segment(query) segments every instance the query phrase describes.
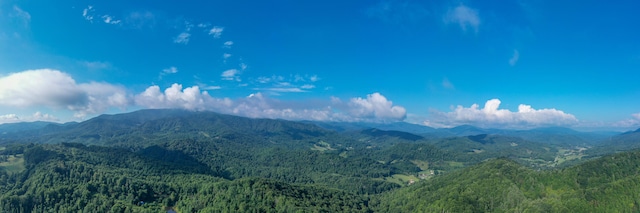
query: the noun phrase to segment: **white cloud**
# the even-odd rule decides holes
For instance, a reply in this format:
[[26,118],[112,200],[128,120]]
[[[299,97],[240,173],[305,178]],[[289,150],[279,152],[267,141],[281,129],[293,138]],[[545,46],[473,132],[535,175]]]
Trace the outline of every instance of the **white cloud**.
[[171,66],[171,67],[163,69],[162,72],[160,72],[158,79],[161,80],[162,80],[163,76],[177,73],[179,71],[177,67],[173,66]]
[[182,44],[188,44],[191,34],[186,32],[183,32],[178,35],[178,36],[174,38],[173,42],[175,43]]
[[7,123],[27,122],[40,121],[51,121],[55,122],[60,120],[58,118],[49,114],[43,113],[39,111],[38,111],[33,114],[29,116],[19,116],[15,114],[10,114],[0,115],[0,124]]
[[241,73],[236,69],[231,69],[224,71],[221,75],[222,79],[225,80],[233,80],[240,81],[239,74]]
[[202,90],[217,90],[221,89],[221,86],[207,86],[202,88],[204,89]]
[[518,50],[514,50],[514,52],[513,56],[509,59],[509,63],[511,66],[515,66],[519,59],[519,52]]
[[315,85],[310,84],[306,84],[302,86],[299,88],[306,89],[311,89],[315,88]]
[[178,70],[175,66],[171,66],[171,67],[163,69],[162,72],[166,74],[174,74],[178,72]]
[[6,114],[4,115],[0,115],[0,124],[3,123],[10,123],[21,122],[20,116],[19,118],[16,114]]
[[273,118],[295,120],[347,121],[396,121],[404,119],[406,115],[403,107],[395,106],[383,96],[378,93],[368,95],[366,99],[360,98],[354,98],[346,104],[333,96],[331,100],[323,101],[283,101],[270,98],[261,93],[255,93],[243,98],[232,100],[228,98],[216,98],[211,96],[205,91],[201,91],[197,85],[183,89],[182,85],[174,84],[162,92],[158,86],[150,86],[143,92],[135,96],[135,105],[147,108],[176,108],[201,111],[211,111],[255,118]]
[[320,80],[320,78],[316,75],[311,76],[309,79],[311,82],[316,82]]
[[108,15],[103,15],[102,18],[104,22],[104,23],[109,24],[117,24],[121,23],[121,20],[116,20],[115,17]]
[[52,115],[44,113],[41,113],[40,111],[36,111],[31,117],[31,120],[34,121],[58,121],[60,120],[56,117]]
[[232,56],[232,55],[228,53],[224,53],[223,55],[223,59],[225,60],[226,63],[226,60]]
[[446,89],[455,89],[455,86],[447,79],[449,78],[444,78],[442,82],[442,86]]
[[21,8],[16,5],[14,5],[13,8],[13,13],[9,15],[18,18],[22,23],[24,27],[28,27],[31,20],[31,15],[27,12],[21,9]]
[[191,110],[196,110],[200,111],[205,110],[212,110],[217,111],[230,107],[233,102],[229,98],[219,99],[213,98],[205,91],[201,92],[198,86],[194,86],[182,89],[182,85],[174,83],[171,87],[167,88],[163,93],[158,86],[150,86],[143,92],[135,96],[135,103],[139,106],[150,108],[177,108]]
[[209,30],[209,35],[211,35],[215,38],[220,38],[224,29],[223,27],[214,26],[214,27]]
[[197,26],[197,27],[202,28],[207,28],[211,25],[210,24],[206,23],[199,23]]
[[472,27],[476,33],[478,30],[478,28],[481,22],[477,10],[466,6],[461,4],[454,8],[449,10],[444,19],[445,23],[457,23],[463,31],[467,31],[467,28]]
[[377,4],[372,6],[365,11],[368,16],[372,18],[376,18],[386,23],[393,24],[401,24],[407,22],[414,22],[418,21],[422,19],[431,13],[420,4],[415,2],[407,1],[380,1]]
[[373,118],[385,120],[403,120],[406,116],[406,111],[404,107],[398,106],[394,106],[392,102],[387,100],[384,96],[379,93],[368,94],[366,99],[360,98],[352,98],[348,104],[350,108],[349,110],[352,115],[356,117],[365,118]]
[[260,90],[276,92],[297,93],[304,92],[308,92],[308,91],[300,89],[301,88],[289,87],[275,87],[273,88],[256,88],[253,90]]
[[126,93],[124,88],[106,83],[96,83],[96,82],[77,84],[73,78],[67,74],[57,70],[46,69],[30,70],[11,74],[0,78],[0,105],[15,107],[46,107],[56,109],[66,109],[74,111],[79,118],[88,113],[100,113],[111,107],[124,107],[127,105],[126,100]]
[[226,41],[225,43],[224,41],[223,47],[226,48],[231,48],[231,46],[235,43],[232,41]]
[[111,64],[107,62],[95,61],[81,61],[83,62],[78,62],[90,70],[99,70],[111,68],[112,66]]
[[84,18],[88,21],[92,22],[94,17],[93,14],[95,10],[94,11],[93,6],[89,5],[89,6],[86,7],[88,8],[83,9],[83,13],[82,14]]
[[154,28],[159,21],[160,18],[156,16],[153,12],[144,10],[140,11],[135,11],[131,12],[125,17],[124,22],[126,26],[134,29],[153,28]]
[[575,116],[556,109],[533,109],[530,105],[520,104],[516,113],[506,109],[499,109],[501,102],[499,99],[491,99],[486,102],[484,108],[480,109],[478,104],[474,104],[468,108],[462,106],[458,106],[451,112],[431,111],[431,119],[424,122],[425,125],[437,127],[450,127],[465,124],[469,124],[483,127],[518,128],[522,128],[542,126],[563,126],[576,124],[578,121]]

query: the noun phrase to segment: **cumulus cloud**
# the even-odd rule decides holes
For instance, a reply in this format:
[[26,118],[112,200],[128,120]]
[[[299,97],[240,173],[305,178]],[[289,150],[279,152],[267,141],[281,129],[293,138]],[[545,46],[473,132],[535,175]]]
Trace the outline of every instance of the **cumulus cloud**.
[[206,91],[201,91],[198,86],[184,88],[179,84],[175,84],[161,92],[160,86],[150,86],[143,92],[135,96],[135,105],[147,108],[175,108],[202,111],[211,111],[255,118],[273,118],[295,120],[345,121],[398,121],[404,119],[406,115],[404,108],[399,106],[395,106],[379,93],[370,94],[365,98],[354,98],[345,103],[334,97],[330,100],[310,101],[283,101],[271,98],[259,92],[243,98],[234,99],[213,97]]
[[186,32],[183,32],[176,36],[173,41],[174,43],[183,44],[188,44],[191,34]]
[[519,52],[518,50],[514,50],[514,52],[513,56],[509,59],[509,63],[511,66],[515,66],[519,59]]
[[159,86],[150,86],[143,92],[135,96],[135,101],[136,105],[148,108],[177,108],[191,110],[211,110],[218,111],[230,107],[233,102],[229,98],[220,99],[214,98],[209,95],[207,91],[200,91],[199,87],[197,86],[188,87],[183,89],[182,85],[174,83],[172,86],[164,90],[164,92],[160,91]]
[[445,23],[451,23],[458,24],[463,31],[467,31],[467,28],[473,28],[476,33],[480,24],[480,19],[477,10],[466,6],[460,3],[460,5],[448,11],[444,19]]
[[424,122],[425,125],[436,127],[450,127],[465,124],[469,124],[484,127],[504,127],[521,128],[543,126],[574,125],[578,122],[575,116],[556,109],[533,109],[530,105],[520,104],[517,112],[513,112],[507,109],[499,109],[501,102],[499,99],[491,99],[486,102],[483,108],[480,108],[478,104],[474,104],[470,107],[457,106],[452,112],[431,111],[431,119]]
[[49,121],[54,122],[59,120],[58,118],[49,114],[43,113],[39,111],[38,111],[33,114],[28,116],[19,116],[15,114],[10,114],[0,115],[0,124],[5,123],[30,122],[37,121]]
[[42,106],[57,109],[68,109],[76,112],[77,117],[81,117],[89,113],[99,113],[111,107],[126,107],[126,93],[124,88],[106,83],[99,83],[95,82],[78,84],[71,76],[58,70],[44,69],[39,70],[30,70],[11,74],[0,78],[0,105],[16,107],[23,107]]
[[0,124],[3,123],[8,123],[21,122],[20,117],[19,117],[15,114],[6,114],[4,115],[0,115]]
[[214,27],[209,30],[209,35],[211,35],[215,38],[220,38],[224,29],[223,27],[214,26]]
[[[0,77],[0,106],[26,108],[30,107],[47,108],[57,110],[67,110],[73,112],[76,118],[84,119],[89,116],[102,113],[113,108],[123,110],[133,106],[143,108],[173,108],[203,111],[211,111],[253,117],[290,119],[295,120],[352,121],[398,121],[405,118],[406,112],[403,107],[395,105],[379,93],[370,94],[363,98],[359,97],[353,98],[343,102],[336,98],[328,100],[283,101],[271,98],[261,93],[257,93],[244,98],[233,99],[213,97],[206,90],[218,90],[221,86],[197,86],[185,87],[176,83],[163,90],[158,86],[151,86],[139,93],[130,94],[124,87],[103,82],[77,83],[69,74],[56,70],[43,69],[23,71]],[[21,116],[14,114],[0,115],[0,122],[35,120],[59,120],[48,114],[38,112],[30,116]],[[304,88],[315,88],[311,83],[296,87],[292,85],[268,88],[265,90],[276,92],[305,92]],[[237,78],[238,70],[224,73],[222,77]],[[164,69],[162,73],[175,73],[179,70],[174,67]]]
[[364,118],[375,118],[385,120],[403,120],[406,116],[406,111],[404,107],[398,106],[394,106],[392,102],[387,100],[384,96],[379,93],[368,94],[366,98],[352,98],[349,103],[349,110],[351,114],[357,117]]

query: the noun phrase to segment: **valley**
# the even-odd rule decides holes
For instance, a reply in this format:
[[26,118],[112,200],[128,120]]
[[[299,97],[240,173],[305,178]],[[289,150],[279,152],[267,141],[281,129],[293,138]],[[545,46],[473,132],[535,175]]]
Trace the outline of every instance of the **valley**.
[[[23,125],[24,129],[4,133],[0,140],[0,210],[22,212],[59,211],[112,212],[156,212],[171,209],[178,212],[408,212],[480,212],[513,211],[551,212],[579,209],[587,211],[607,211],[640,208],[634,189],[640,189],[640,160],[628,133],[623,134],[625,147],[614,141],[588,142],[560,141],[556,138],[572,138],[591,133],[553,132],[555,141],[547,143],[542,139],[551,137],[540,130],[534,130],[536,137],[530,137],[533,133],[520,130],[524,137],[504,130],[484,130],[479,128],[433,129],[428,133],[372,128],[337,128],[305,122],[247,118],[208,112],[196,112],[177,110],[142,110],[130,113],[100,116],[80,123],[39,125]],[[617,143],[620,148],[610,152],[603,151],[607,143]],[[408,125],[386,125],[394,128]],[[612,189],[623,191],[614,195]]]

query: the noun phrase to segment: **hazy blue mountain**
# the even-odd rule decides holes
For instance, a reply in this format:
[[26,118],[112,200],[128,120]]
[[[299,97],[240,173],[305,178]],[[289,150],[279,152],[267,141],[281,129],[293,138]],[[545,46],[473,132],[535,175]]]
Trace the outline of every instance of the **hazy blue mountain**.
[[23,131],[40,129],[45,127],[46,126],[51,124],[56,125],[60,125],[60,124],[52,122],[38,121],[34,121],[36,122],[30,122],[10,123],[0,124],[0,134],[4,134]]
[[636,149],[640,148],[640,129],[621,133],[617,135],[611,136],[605,139],[595,147],[588,152],[595,155],[609,154],[608,153],[624,151]]
[[164,138],[171,137],[183,137],[187,138],[202,137],[212,138],[231,137],[249,138],[254,141],[266,138],[281,138],[285,141],[320,136],[331,132],[315,125],[283,120],[263,119],[256,119],[227,115],[211,112],[196,112],[180,110],[172,110],[157,109],[153,110],[142,110],[129,113],[110,115],[103,115],[75,124],[53,126],[49,125],[41,129],[31,131],[27,134],[10,134],[3,136],[3,140],[19,140],[44,143],[69,142],[74,142],[92,144],[119,143],[126,143],[131,140],[140,143],[150,141],[160,141]]
[[311,123],[324,128],[332,130],[341,132],[348,131],[354,131],[373,128],[382,130],[391,131],[398,131],[407,132],[415,134],[421,134],[432,133],[437,131],[437,129],[423,125],[413,124],[405,122],[383,123],[377,123],[355,122],[331,122],[309,121],[301,121],[307,123]]
[[389,131],[372,128],[373,129],[369,129],[363,130],[359,133],[375,137],[393,137],[405,140],[411,141],[415,141],[419,140],[424,139],[424,137],[406,132],[396,131],[391,130]]

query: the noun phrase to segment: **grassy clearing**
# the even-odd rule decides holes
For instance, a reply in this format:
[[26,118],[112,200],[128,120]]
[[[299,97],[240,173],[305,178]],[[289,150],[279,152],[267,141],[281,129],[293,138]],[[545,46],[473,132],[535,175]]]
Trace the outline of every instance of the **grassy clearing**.
[[13,174],[21,172],[25,170],[24,159],[21,153],[20,155],[8,155],[8,157],[6,161],[0,163],[0,168],[7,172],[8,173]]
[[464,167],[464,163],[462,162],[452,161],[448,161],[445,163],[447,163],[449,167],[451,167],[455,169],[459,168],[463,168]]
[[415,160],[410,161],[417,166],[423,171],[428,170],[429,168],[429,162],[425,161]]
[[416,182],[419,181],[419,178],[418,178],[413,175],[397,174],[395,174],[390,177],[385,177],[384,180],[401,185],[406,186],[412,180]]
[[335,148],[332,148],[330,144],[326,142],[322,141],[321,141],[316,144],[315,143],[311,149],[311,150],[320,151],[322,152],[328,150],[335,150]]

